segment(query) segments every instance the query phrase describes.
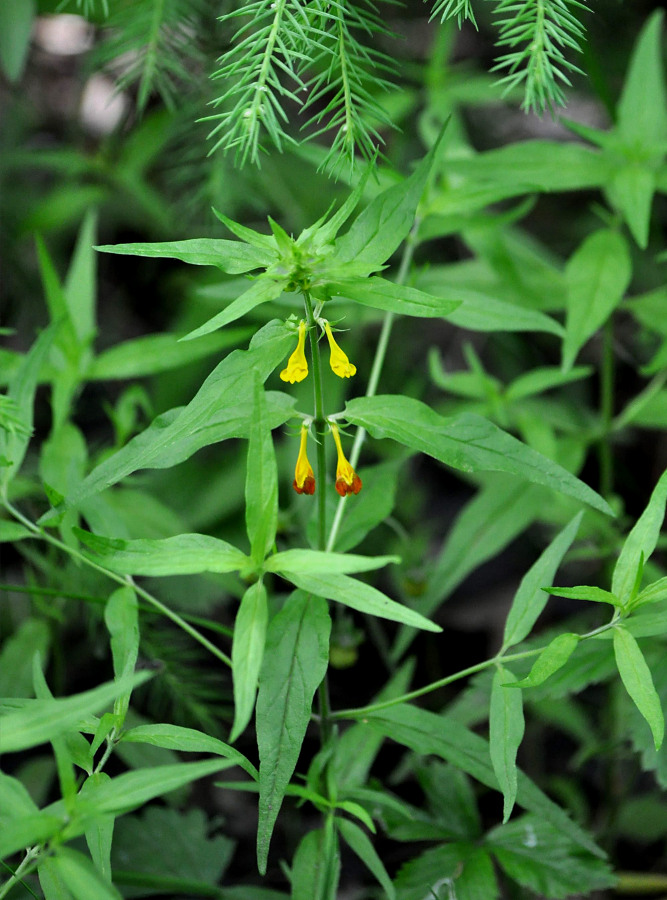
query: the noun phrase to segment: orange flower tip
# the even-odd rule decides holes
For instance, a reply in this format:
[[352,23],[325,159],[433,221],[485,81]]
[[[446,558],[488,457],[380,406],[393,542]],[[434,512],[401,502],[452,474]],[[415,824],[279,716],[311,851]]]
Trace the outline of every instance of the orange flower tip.
[[296,478],[293,482],[293,487],[297,494],[306,494],[310,495],[314,494],[316,485],[315,478],[308,474],[301,485],[298,484]]
[[350,494],[358,494],[362,487],[362,481],[358,475],[354,473],[351,483],[342,477],[337,478],[335,485],[336,490],[342,498]]

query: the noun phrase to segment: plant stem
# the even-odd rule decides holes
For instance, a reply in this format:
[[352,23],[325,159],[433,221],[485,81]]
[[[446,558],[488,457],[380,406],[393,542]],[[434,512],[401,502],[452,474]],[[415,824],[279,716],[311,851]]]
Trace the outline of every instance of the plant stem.
[[39,845],[26,850],[26,854],[24,858],[17,868],[7,880],[4,884],[0,886],[0,900],[6,896],[14,885],[21,880],[21,878],[30,873],[35,866],[37,858],[42,852],[43,846]]
[[[363,707],[340,710],[330,714],[331,720],[362,718],[370,713],[375,712],[416,699],[450,684],[456,681],[484,670],[500,662],[510,662],[534,657],[542,653],[545,647],[506,655],[501,652],[496,656],[464,669],[423,687],[394,698]],[[581,641],[592,638],[614,627],[619,617],[615,613],[611,621],[579,637]]]
[[[392,312],[387,312],[384,318],[366,391],[365,396],[370,397],[375,395],[386,355],[393,326],[394,316]],[[417,241],[417,235],[421,219],[415,219],[411,230],[405,241],[404,249],[396,279],[396,283],[400,285],[405,283],[412,261]],[[346,498],[341,497],[338,503],[326,546],[326,551],[332,551],[341,525],[345,507]],[[349,458],[352,467],[356,468],[367,432],[365,428],[359,427],[356,432]]]
[[[317,442],[317,473],[316,477],[317,491],[317,546],[320,551],[326,548],[326,456],[325,441],[326,421],[324,409],[324,398],[322,378],[322,365],[317,331],[318,327],[314,317],[312,302],[308,291],[303,292],[310,341],[314,390],[314,424]],[[327,674],[318,687],[318,701],[321,743],[325,746],[331,735],[330,706]]]
[[168,618],[220,660],[231,668],[231,659],[222,651],[180,616],[143,588],[135,584],[130,576],[122,576],[91,560],[75,548],[71,547],[49,533],[41,529],[6,500],[5,506],[9,513],[20,522],[34,534],[95,570],[103,574],[120,585],[131,587],[134,591],[162,614]]
[[600,412],[602,423],[602,432],[599,445],[600,493],[606,499],[610,498],[613,488],[613,459],[610,439],[613,428],[614,373],[613,336],[613,319],[611,315],[604,326],[603,333],[600,397]]

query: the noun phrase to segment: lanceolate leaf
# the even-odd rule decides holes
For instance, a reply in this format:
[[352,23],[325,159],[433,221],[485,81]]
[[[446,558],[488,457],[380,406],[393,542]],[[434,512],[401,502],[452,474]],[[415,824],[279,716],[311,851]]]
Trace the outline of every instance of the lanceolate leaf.
[[396,563],[400,561],[399,557],[393,556],[367,557],[359,555],[309,550],[293,549],[274,554],[266,561],[265,570],[289,576],[292,574],[345,574],[368,571],[380,568],[390,563]]
[[269,624],[263,665],[260,675],[257,705],[257,737],[260,761],[260,788],[257,854],[260,873],[265,873],[271,836],[284,794],[295,767],[310,718],[312,699],[327,670],[331,623],[326,602],[298,591],[291,595],[283,608]]
[[272,435],[268,420],[267,407],[264,389],[259,378],[255,378],[254,403],[253,402],[254,415],[250,426],[248,448],[245,495],[246,503],[246,527],[251,546],[251,557],[256,565],[260,564],[275,542],[278,510],[278,475]]
[[266,590],[262,582],[259,581],[249,587],[242,599],[236,616],[232,649],[232,662],[234,697],[234,722],[230,739],[232,743],[245,728],[251,717],[254,706],[258,679],[263,657],[268,620],[268,607]]
[[542,589],[545,584],[551,582],[565,554],[571,545],[577,533],[583,513],[578,513],[544,551],[523,578],[515,596],[506,621],[502,646],[506,648],[521,642],[528,636],[548,600],[548,596]]
[[576,633],[564,633],[553,639],[541,653],[533,665],[529,674],[522,680],[513,682],[509,687],[534,687],[541,684],[565,665],[578,645],[580,638]]
[[575,253],[568,263],[566,271],[566,280],[568,285],[566,334],[563,345],[563,366],[566,370],[571,367],[579,350],[586,341],[606,320],[621,300],[628,286],[632,272],[631,260],[626,242],[619,232],[605,229],[594,233],[588,237]]
[[241,274],[257,268],[269,266],[276,261],[276,252],[252,246],[243,242],[218,239],[194,239],[175,242],[106,245],[95,247],[98,251],[124,255],[178,259],[190,264],[214,266],[229,274]]
[[613,631],[614,652],[620,676],[631,698],[651,728],[656,750],[662,745],[664,734],[664,718],[659,697],[654,686],[650,671],[636,640],[622,625],[617,625]]
[[624,605],[630,600],[642,554],[645,562],[649,559],[656,545],[665,514],[665,504],[667,500],[667,471],[662,475],[653,491],[647,506],[625,541],[614,570],[611,589]]
[[323,828],[310,831],[302,839],[295,853],[292,868],[292,887],[291,896],[292,900],[335,900],[340,870],[340,858],[337,835],[329,818]]
[[263,275],[254,280],[249,288],[223,310],[196,329],[184,336],[181,340],[186,341],[208,334],[238,319],[259,305],[279,297],[288,283],[288,276],[274,278],[268,275]]
[[437,633],[442,629],[410,608],[394,601],[372,586],[345,575],[285,572],[285,577],[298,587],[324,598],[334,600],[364,613]]
[[99,536],[75,527],[75,532],[85,545],[96,554],[94,559],[113,571],[123,574],[161,576],[207,572],[216,572],[220,573],[238,571],[247,563],[247,557],[242,551],[222,540],[199,534],[182,534],[171,538],[151,540],[125,540]]
[[523,700],[521,692],[512,690],[506,685],[516,680],[512,672],[501,665],[497,665],[492,684],[489,720],[489,739],[492,765],[503,795],[503,822],[507,822],[513,809],[517,794],[518,782],[516,759],[518,749],[523,738],[524,730]]
[[608,505],[599,495],[562,467],[525,445],[483,418],[469,413],[445,419],[419,400],[397,395],[381,395],[373,397],[360,397],[349,401],[344,414],[351,423],[363,426],[376,438],[389,437],[404,445],[434,457],[442,462],[466,472],[489,470],[509,472],[576,498],[608,514],[612,512]]
[[461,301],[454,296],[445,299],[414,288],[400,285],[376,276],[354,282],[328,285],[331,294],[341,296],[371,307],[400,314],[421,317],[440,317],[447,316],[461,305]]
[[396,892],[383,863],[365,832],[358,826],[348,819],[340,818],[337,823],[341,835],[346,842],[374,876],[380,884],[388,900],[394,900]]

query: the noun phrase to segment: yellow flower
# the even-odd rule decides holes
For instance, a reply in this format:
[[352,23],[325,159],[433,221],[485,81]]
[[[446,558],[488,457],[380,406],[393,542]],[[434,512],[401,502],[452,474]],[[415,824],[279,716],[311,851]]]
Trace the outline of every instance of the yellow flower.
[[305,493],[311,495],[315,492],[315,488],[316,484],[313,470],[308,460],[307,455],[306,448],[308,432],[308,426],[302,424],[300,442],[300,448],[295,469],[295,477],[293,483],[294,490],[299,494]]
[[338,456],[335,487],[340,496],[344,497],[349,493],[358,494],[362,487],[362,482],[360,478],[354,470],[344,455],[341,444],[338,427],[333,423],[329,423],[336,447]]
[[338,345],[333,336],[330,325],[327,321],[325,324],[325,331],[329,342],[331,354],[330,357],[330,364],[332,369],[335,374],[342,378],[346,378],[355,375],[356,371],[356,367],[350,363],[347,356]]
[[280,377],[283,381],[291,383],[299,382],[306,378],[308,371],[308,366],[305,354],[305,346],[306,324],[304,320],[301,320],[298,327],[298,340],[296,348],[289,358],[286,368],[280,372]]

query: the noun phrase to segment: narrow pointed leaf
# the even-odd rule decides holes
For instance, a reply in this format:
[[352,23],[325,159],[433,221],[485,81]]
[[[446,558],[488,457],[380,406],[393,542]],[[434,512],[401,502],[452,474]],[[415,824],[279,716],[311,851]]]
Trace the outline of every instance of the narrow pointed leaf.
[[635,638],[621,625],[617,625],[613,631],[614,652],[620,676],[628,693],[651,729],[656,751],[660,749],[664,735],[664,718],[659,697],[656,691],[649,668]]
[[260,304],[277,299],[288,284],[287,277],[276,279],[267,276],[257,278],[246,291],[219,313],[197,328],[184,336],[180,341],[188,341],[210,333],[240,318]]
[[270,265],[276,260],[276,253],[269,250],[251,246],[243,242],[217,239],[193,239],[176,242],[123,244],[96,246],[96,250],[113,254],[176,259],[195,265],[212,265],[229,274],[239,274]]
[[259,871],[265,873],[271,836],[287,786],[295,768],[310,717],[313,696],[327,671],[331,622],[325,600],[298,591],[291,595],[283,608],[269,624],[262,669],[260,674],[257,704],[257,737],[260,761],[260,789],[257,852]]
[[528,675],[519,681],[513,681],[509,687],[516,688],[534,687],[540,685],[565,665],[578,645],[580,638],[578,634],[572,633],[565,633],[556,637],[548,644],[537,658]]
[[461,306],[461,301],[454,295],[447,298],[438,297],[415,288],[396,284],[383,278],[375,276],[348,284],[344,283],[329,285],[328,290],[333,294],[350,299],[367,306],[404,315],[420,317],[445,317]]
[[396,891],[383,863],[365,832],[353,822],[347,819],[340,818],[337,823],[339,832],[349,846],[374,876],[381,886],[388,900],[395,900]]
[[396,556],[365,557],[360,555],[309,550],[294,549],[273,554],[266,562],[265,567],[266,571],[287,575],[294,574],[348,574],[373,570],[381,568],[390,563],[400,563],[400,558]]
[[516,760],[517,752],[524,735],[523,694],[519,691],[514,691],[506,685],[516,680],[512,672],[499,664],[494,674],[491,691],[489,727],[489,740],[492,765],[503,795],[503,822],[507,822],[511,814],[517,796],[518,780]]
[[251,546],[251,558],[257,566],[261,563],[275,542],[278,511],[278,478],[276,460],[264,389],[259,378],[255,378],[254,413],[249,433],[245,495],[246,503],[246,527]]
[[234,698],[234,721],[230,739],[232,743],[241,734],[250,720],[254,707],[258,680],[263,658],[268,621],[268,606],[266,589],[260,580],[249,587],[242,599],[236,616],[232,649],[232,663]]

